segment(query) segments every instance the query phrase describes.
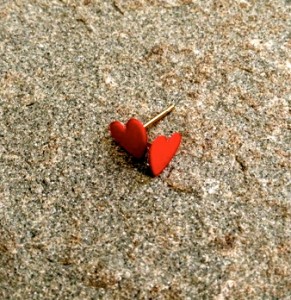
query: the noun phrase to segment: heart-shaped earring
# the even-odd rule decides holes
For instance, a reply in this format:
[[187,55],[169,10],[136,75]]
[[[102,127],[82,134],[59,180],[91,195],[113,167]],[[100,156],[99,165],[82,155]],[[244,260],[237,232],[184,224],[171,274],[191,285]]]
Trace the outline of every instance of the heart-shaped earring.
[[146,150],[147,144],[147,133],[145,128],[143,124],[138,120],[132,117],[125,125],[118,121],[115,121],[110,124],[110,129],[111,135],[115,141],[129,153],[135,157],[140,158],[144,156]]
[[152,172],[154,176],[158,176],[165,169],[172,159],[176,153],[178,149],[181,142],[181,138],[182,138],[180,133],[175,133],[169,138],[168,138],[162,135],[157,137],[152,143],[150,147],[149,148],[149,164]]
[[135,118],[131,118],[125,125],[119,121],[115,121],[110,124],[109,128],[112,136],[114,140],[130,154],[137,158],[142,158],[146,152],[148,141],[146,129],[154,124],[164,117],[174,109],[175,105],[172,105],[163,111],[144,125],[142,122]]
[[142,158],[145,154],[148,146],[149,148],[149,152],[148,157],[150,168],[154,176],[158,176],[165,169],[176,153],[181,142],[181,134],[175,133],[169,138],[162,135],[157,137],[151,144],[148,143],[148,139],[146,129],[154,124],[164,117],[174,109],[175,105],[173,104],[144,125],[139,119],[131,118],[125,125],[118,121],[112,122],[109,127],[113,139],[129,153],[138,158]]

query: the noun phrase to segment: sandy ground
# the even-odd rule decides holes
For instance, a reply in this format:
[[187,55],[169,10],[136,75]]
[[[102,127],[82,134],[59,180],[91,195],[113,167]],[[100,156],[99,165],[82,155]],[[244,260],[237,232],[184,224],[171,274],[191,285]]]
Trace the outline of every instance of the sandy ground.
[[[291,16],[290,1],[220,0],[145,0],[109,1],[93,0],[75,1],[21,0],[9,1],[1,0],[0,6],[0,299],[291,299],[291,281],[290,126],[291,45],[290,40]],[[160,134],[168,136],[175,131],[182,133],[183,140],[178,153],[160,176],[152,178],[146,160],[136,161],[111,140],[108,130],[109,123],[114,120],[125,122],[132,116],[145,122],[175,101],[180,101],[175,110],[155,127],[149,130],[150,141]]]

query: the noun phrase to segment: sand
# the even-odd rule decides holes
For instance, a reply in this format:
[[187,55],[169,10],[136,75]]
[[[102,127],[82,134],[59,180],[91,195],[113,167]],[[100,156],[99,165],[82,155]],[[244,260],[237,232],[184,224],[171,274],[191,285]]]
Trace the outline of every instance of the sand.
[[[96,0],[72,1],[25,0],[0,1],[0,299],[291,299],[291,276],[290,105],[291,59],[290,42],[291,14],[290,1],[221,0],[107,1]],[[150,142],[160,135],[170,136],[174,132],[180,132],[183,138],[178,153],[160,176],[152,178],[146,159],[137,162],[110,138],[108,127],[113,120],[125,122],[133,116],[145,122],[176,101],[180,102],[172,113],[148,131]]]

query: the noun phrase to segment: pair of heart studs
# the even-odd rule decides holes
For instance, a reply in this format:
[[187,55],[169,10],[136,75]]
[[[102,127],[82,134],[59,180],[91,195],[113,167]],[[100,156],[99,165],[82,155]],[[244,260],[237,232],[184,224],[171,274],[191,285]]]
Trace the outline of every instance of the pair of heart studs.
[[163,135],[158,136],[151,144],[148,141],[147,129],[156,123],[168,114],[174,109],[175,105],[173,104],[155,117],[145,124],[135,118],[131,118],[125,125],[119,121],[115,121],[110,124],[109,128],[112,138],[129,153],[136,158],[140,159],[144,157],[147,151],[148,153],[148,162],[153,175],[156,176],[160,175],[162,172],[168,165],[176,153],[181,142],[181,134],[176,132],[172,134],[169,138]]

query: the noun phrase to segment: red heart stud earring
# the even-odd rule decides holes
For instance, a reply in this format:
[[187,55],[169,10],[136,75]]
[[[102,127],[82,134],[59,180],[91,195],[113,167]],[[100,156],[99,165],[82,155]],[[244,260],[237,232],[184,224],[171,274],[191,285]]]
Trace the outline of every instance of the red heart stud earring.
[[142,122],[135,118],[131,118],[125,125],[118,121],[112,122],[109,127],[111,135],[115,141],[129,153],[135,157],[139,158],[143,157],[146,151],[148,139],[146,129],[154,124],[164,117],[174,109],[175,105],[172,105],[163,111],[144,125]]
[[118,121],[112,122],[109,127],[113,139],[130,154],[137,158],[141,158],[144,156],[147,149],[149,146],[149,153],[148,155],[150,168],[154,176],[158,176],[166,167],[175,155],[181,142],[181,134],[175,132],[170,138],[160,135],[150,144],[148,140],[146,129],[154,124],[171,112],[174,109],[175,105],[173,104],[144,125],[142,122],[132,117],[125,125]]
[[181,138],[182,138],[180,133],[175,133],[169,138],[168,138],[162,135],[157,137],[153,142],[149,148],[149,164],[152,172],[154,176],[158,176],[165,169],[172,159],[176,153],[178,149],[181,142]]
[[143,157],[146,150],[147,144],[147,135],[146,130],[143,124],[138,120],[132,117],[125,125],[118,121],[115,121],[110,124],[110,129],[111,135],[115,141],[129,153],[133,155],[134,157],[139,158]]

